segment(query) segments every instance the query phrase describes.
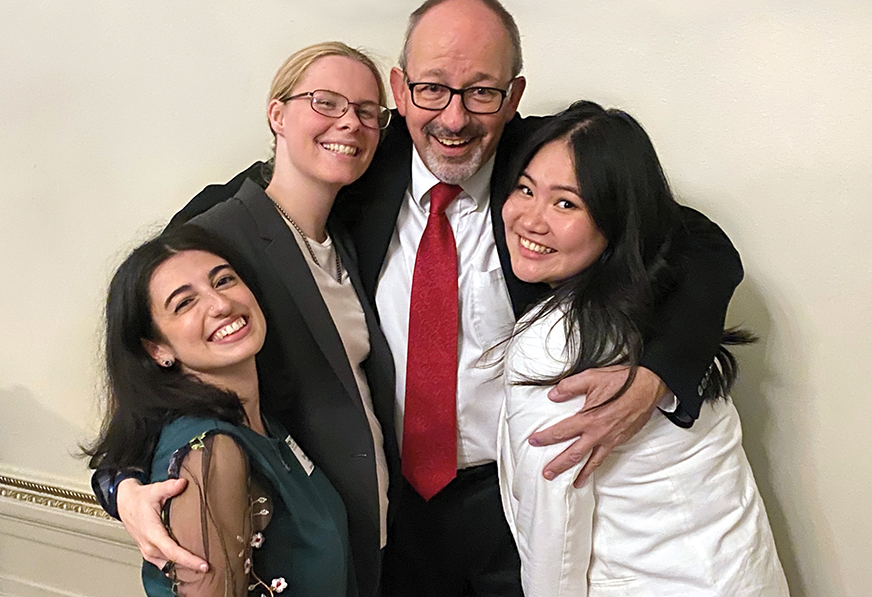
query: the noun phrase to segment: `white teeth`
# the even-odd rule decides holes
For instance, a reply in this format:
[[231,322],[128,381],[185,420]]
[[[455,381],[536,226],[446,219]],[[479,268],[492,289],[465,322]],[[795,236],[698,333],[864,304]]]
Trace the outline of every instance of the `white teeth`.
[[554,253],[555,249],[542,245],[533,242],[523,237],[519,237],[521,246],[531,251],[542,254],[547,254]]
[[355,147],[337,143],[323,143],[322,145],[325,149],[346,155],[350,155],[352,156],[358,154],[358,149]]
[[237,320],[219,329],[213,334],[212,339],[216,341],[220,340],[229,335],[242,329],[246,324],[244,317],[239,317]]
[[464,145],[470,141],[466,139],[456,139],[442,138],[438,138],[438,140],[441,144],[449,146],[457,146]]

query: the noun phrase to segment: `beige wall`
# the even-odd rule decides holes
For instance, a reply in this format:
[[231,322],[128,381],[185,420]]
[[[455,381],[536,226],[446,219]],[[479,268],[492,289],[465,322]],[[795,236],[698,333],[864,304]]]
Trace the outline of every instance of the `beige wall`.
[[[872,4],[858,0],[826,3],[740,0],[734,2],[549,0],[532,2],[506,0],[522,28],[529,85],[521,111],[529,114],[550,112],[582,97],[631,110],[650,131],[679,196],[720,223],[743,254],[747,278],[736,294],[729,320],[748,324],[765,339],[740,355],[744,375],[734,397],[745,422],[747,449],[766,501],[794,596],[802,597],[867,596],[872,575],[867,561],[872,527],[872,443],[870,439],[872,332],[872,242],[867,230],[872,219],[872,41]],[[0,2],[0,416],[0,472],[85,489],[88,473],[70,454],[95,431],[99,390],[98,351],[100,306],[107,277],[123,253],[169,217],[206,183],[224,181],[269,150],[263,110],[269,79],[284,56],[304,44],[334,38],[370,48],[390,67],[398,52],[406,15],[418,1],[338,0],[327,3],[290,2],[52,0],[47,2]]]

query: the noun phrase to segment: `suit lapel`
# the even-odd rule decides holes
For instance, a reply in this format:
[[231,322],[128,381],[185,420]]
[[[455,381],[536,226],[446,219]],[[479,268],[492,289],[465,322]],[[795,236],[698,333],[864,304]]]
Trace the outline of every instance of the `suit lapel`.
[[[358,272],[357,255],[347,234],[342,229],[332,229],[331,234],[336,247],[340,250],[340,255],[362,308],[370,338],[370,359],[378,357],[380,364],[380,375],[388,380],[388,391],[382,392],[377,392],[377,379],[369,378],[370,395],[377,413],[393,428],[394,398],[394,386],[395,382],[394,363],[386,340],[379,327],[377,316],[373,307],[367,299],[360,276]],[[387,429],[385,422],[382,426]]]
[[359,257],[360,280],[369,302],[374,305],[375,290],[382,266],[395,229],[397,217],[411,179],[411,166],[412,144],[403,119],[395,113],[394,118],[380,145],[373,162],[361,179],[343,189],[337,201],[337,217],[351,234]]
[[532,127],[526,125],[535,123],[539,119],[522,119],[516,115],[506,126],[497,149],[493,173],[491,179],[490,196],[492,224],[495,241],[504,276],[511,300],[515,317],[519,318],[530,305],[538,301],[549,290],[546,284],[527,284],[516,277],[513,271],[505,236],[505,228],[501,213],[503,205],[515,182],[514,177],[515,162],[521,144],[531,133]]
[[[411,180],[412,142],[403,118],[396,113],[369,169],[357,182],[343,189],[334,210],[352,235],[359,259],[359,272],[364,291],[370,303],[374,305],[375,290],[384,260],[393,235],[398,214]],[[512,271],[501,214],[502,205],[512,185],[513,156],[517,154],[521,145],[547,119],[536,117],[521,118],[516,115],[506,126],[497,149],[494,169],[491,179],[491,207],[492,225],[498,253],[515,315],[519,317],[528,306],[538,301],[548,290],[547,285],[523,283]]]
[[314,278],[293,234],[262,189],[252,181],[246,181],[237,196],[250,212],[266,245],[265,252],[278,276],[296,305],[312,336],[333,370],[356,405],[363,408],[355,379],[339,334]]

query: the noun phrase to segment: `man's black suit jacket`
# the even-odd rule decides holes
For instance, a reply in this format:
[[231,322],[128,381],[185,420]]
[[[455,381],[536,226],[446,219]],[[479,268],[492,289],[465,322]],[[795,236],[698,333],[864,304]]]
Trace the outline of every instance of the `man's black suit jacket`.
[[[741,260],[727,237],[719,227],[697,211],[683,206],[683,226],[673,242],[673,251],[679,253],[682,270],[676,287],[657,311],[654,323],[655,332],[647,342],[641,364],[659,375],[680,400],[679,410],[673,420],[680,424],[697,419],[704,398],[710,394],[713,385],[707,383],[707,376],[721,341],[727,306],[734,290],[743,277]],[[373,306],[377,281],[394,229],[399,209],[411,179],[412,142],[403,119],[395,112],[371,166],[361,178],[341,191],[330,218],[351,231],[358,257],[359,270],[365,293]],[[506,125],[497,149],[491,183],[491,211],[494,234],[504,275],[516,317],[539,298],[546,289],[542,286],[522,282],[512,272],[501,215],[502,205],[514,182],[512,175],[513,159],[520,147],[549,117],[516,117]],[[256,163],[224,185],[211,185],[194,198],[174,219],[187,219],[230,197],[249,178],[266,187],[262,163]]]
[[[232,197],[193,219],[192,223],[217,233],[238,251],[266,317],[268,326],[265,344],[257,358],[263,407],[278,418],[311,458],[322,469],[342,497],[346,507],[356,583],[361,596],[371,597],[378,586],[381,564],[379,502],[373,439],[354,377],[340,337],[306,261],[292,233],[261,188],[251,180],[245,181]],[[329,231],[363,307],[370,338],[370,354],[364,365],[375,411],[384,432],[384,447],[391,475],[391,488],[398,488],[400,470],[394,422],[395,377],[391,355],[357,273],[354,251],[347,237],[334,224]]]

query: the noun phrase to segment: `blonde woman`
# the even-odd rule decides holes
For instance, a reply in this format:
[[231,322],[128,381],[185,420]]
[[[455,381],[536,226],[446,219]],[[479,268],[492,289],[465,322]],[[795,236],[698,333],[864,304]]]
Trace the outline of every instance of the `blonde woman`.
[[[250,179],[238,180],[236,195],[193,219],[195,224],[215,232],[237,250],[253,275],[270,328],[257,361],[264,409],[285,426],[304,453],[322,470],[345,502],[356,582],[361,595],[372,595],[377,587],[386,532],[389,474],[399,472],[393,417],[393,367],[389,350],[359,283],[353,249],[328,217],[339,189],[357,179],[366,170],[390,118],[384,88],[377,68],[367,56],[345,45],[331,42],[308,47],[292,55],[280,68],[273,81],[266,115],[276,143],[270,172],[258,172],[253,178],[263,181],[265,188]],[[138,487],[135,479],[119,481],[119,476],[96,475],[95,484],[106,488],[107,510],[112,511],[111,497],[117,495],[118,513],[148,561],[160,567],[205,569],[212,565],[180,549],[165,533],[156,518],[160,502],[180,489],[172,483]],[[208,201],[208,188],[172,221],[171,228],[199,210],[196,206]],[[110,468],[143,467],[141,462],[117,462]]]

